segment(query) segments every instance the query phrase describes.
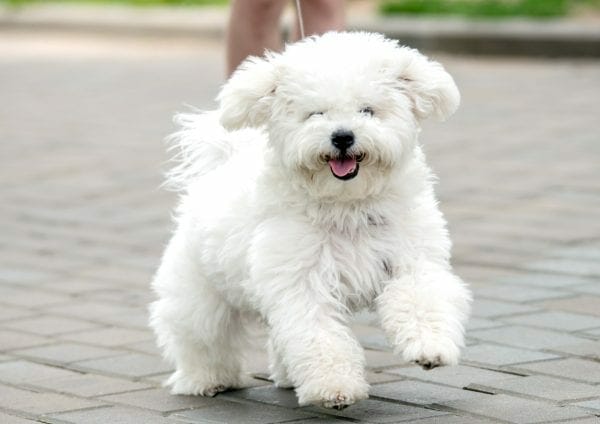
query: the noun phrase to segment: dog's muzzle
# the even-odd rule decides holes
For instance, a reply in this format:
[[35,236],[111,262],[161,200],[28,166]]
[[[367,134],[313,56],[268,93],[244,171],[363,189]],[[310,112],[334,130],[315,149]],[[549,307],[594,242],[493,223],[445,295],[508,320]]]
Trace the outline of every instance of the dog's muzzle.
[[355,144],[355,136],[353,131],[341,128],[331,133],[331,143],[338,151],[334,157],[327,157],[326,159],[333,175],[340,180],[349,180],[357,176],[359,171],[359,163],[362,159],[364,155],[356,155],[349,152],[350,148]]
[[359,171],[359,164],[364,158],[364,154],[355,155],[351,154],[344,154],[337,157],[325,157],[328,163],[333,176],[341,180],[350,180],[357,176]]

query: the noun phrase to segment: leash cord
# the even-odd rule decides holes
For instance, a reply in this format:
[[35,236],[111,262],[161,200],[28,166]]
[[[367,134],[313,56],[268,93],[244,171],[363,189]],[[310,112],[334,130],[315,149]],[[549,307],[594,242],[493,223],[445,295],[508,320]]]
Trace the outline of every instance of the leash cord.
[[301,39],[305,38],[304,26],[303,21],[302,11],[301,9],[300,0],[296,0],[295,3],[296,3],[296,7],[298,20],[301,38]]

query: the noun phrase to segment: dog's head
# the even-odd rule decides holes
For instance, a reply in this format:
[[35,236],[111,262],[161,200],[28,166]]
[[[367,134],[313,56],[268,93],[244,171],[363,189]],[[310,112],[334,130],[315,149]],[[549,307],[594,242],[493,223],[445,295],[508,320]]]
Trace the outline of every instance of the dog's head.
[[393,171],[401,169],[413,152],[421,120],[431,116],[443,119],[455,112],[460,100],[459,92],[452,78],[439,63],[431,61],[415,50],[405,47],[378,34],[330,32],[322,36],[310,38],[289,46],[280,54],[270,53],[264,58],[251,57],[244,62],[222,89],[219,97],[222,126],[230,130],[246,127],[266,127],[275,161],[293,178],[298,178],[310,194],[320,198],[345,199],[360,199],[383,191]]

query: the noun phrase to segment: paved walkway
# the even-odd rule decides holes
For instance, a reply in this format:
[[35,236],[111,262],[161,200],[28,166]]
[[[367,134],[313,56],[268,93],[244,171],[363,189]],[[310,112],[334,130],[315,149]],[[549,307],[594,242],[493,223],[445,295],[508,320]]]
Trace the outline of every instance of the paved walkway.
[[169,214],[175,197],[160,190],[160,168],[166,158],[161,140],[172,128],[169,117],[186,103],[209,108],[221,79],[221,46],[178,40],[101,39],[4,32],[0,38],[0,385],[0,423],[23,423],[37,420],[48,423],[322,423],[327,422],[416,423],[551,422],[600,423],[600,119],[600,62],[541,61],[439,57],[455,76],[465,98],[461,110],[446,124],[429,124],[422,135],[430,161],[440,177],[439,192],[455,243],[454,263],[459,274],[471,283],[477,296],[462,365],[427,372],[402,364],[388,350],[383,338],[366,315],[355,328],[367,350],[373,397],[341,412],[298,407],[292,392],[274,389],[265,379],[265,356],[259,352],[252,356],[248,389],[222,394],[214,399],[169,396],[159,384],[170,369],[160,359],[146,324],[146,305],[152,298],[148,285],[170,230]]

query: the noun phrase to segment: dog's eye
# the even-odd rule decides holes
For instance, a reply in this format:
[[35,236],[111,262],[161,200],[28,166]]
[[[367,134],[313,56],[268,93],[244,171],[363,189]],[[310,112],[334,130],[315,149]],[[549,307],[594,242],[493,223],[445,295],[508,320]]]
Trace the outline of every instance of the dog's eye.
[[373,116],[374,114],[374,110],[370,107],[366,106],[368,107],[362,107],[364,108],[360,109],[360,113],[370,115],[368,116]]
[[312,112],[308,114],[307,119],[312,117],[315,116],[323,115],[325,113],[321,111],[314,111],[316,112]]

